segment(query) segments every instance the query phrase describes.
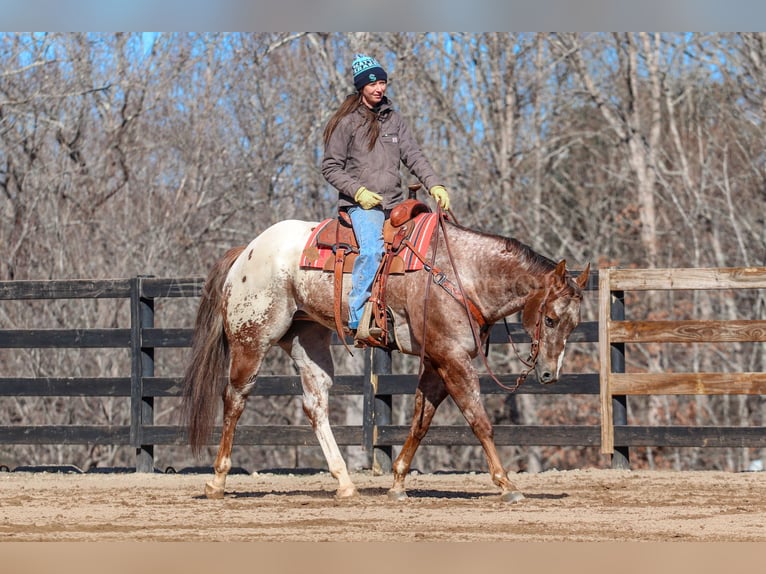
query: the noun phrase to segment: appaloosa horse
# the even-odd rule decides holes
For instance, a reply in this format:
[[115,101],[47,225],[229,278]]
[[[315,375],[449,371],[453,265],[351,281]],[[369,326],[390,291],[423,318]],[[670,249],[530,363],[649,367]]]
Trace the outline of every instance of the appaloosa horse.
[[[393,318],[395,340],[400,352],[424,357],[410,432],[393,466],[393,485],[388,494],[393,500],[406,498],[405,479],[418,446],[426,433],[438,406],[448,395],[456,403],[484,449],[492,481],[500,488],[502,500],[513,502],[524,498],[509,479],[496,451],[491,424],[482,402],[477,371],[472,361],[479,353],[493,323],[521,310],[523,326],[532,339],[534,370],[540,383],[554,383],[559,377],[567,337],[579,322],[583,289],[588,277],[589,266],[575,279],[568,274],[564,261],[555,263],[516,240],[470,230],[452,222],[446,222],[431,245],[426,258],[438,268],[465,293],[462,301],[432,282],[433,275],[425,270],[389,277],[385,298]],[[231,248],[213,267],[205,283],[194,330],[191,361],[184,378],[185,400],[190,443],[197,454],[210,437],[221,396],[224,404],[222,431],[212,481],[205,485],[208,498],[223,498],[235,428],[269,347],[279,345],[291,356],[300,372],[303,390],[303,408],[311,423],[333,477],[338,480],[337,498],[351,497],[357,492],[332,433],[328,415],[328,397],[334,374],[330,346],[334,323],[332,274],[300,267],[299,259],[316,222],[284,220],[268,228],[245,247]]]

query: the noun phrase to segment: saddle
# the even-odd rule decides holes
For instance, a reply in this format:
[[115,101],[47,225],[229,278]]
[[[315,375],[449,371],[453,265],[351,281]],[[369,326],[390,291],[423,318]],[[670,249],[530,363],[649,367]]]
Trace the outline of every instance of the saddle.
[[[405,243],[417,228],[416,223],[419,215],[432,212],[427,205],[411,197],[395,207],[385,222],[383,230],[385,250],[373,283],[370,299],[365,306],[357,331],[355,345],[360,346],[370,345],[389,348],[392,327],[389,323],[386,301],[386,288],[388,279],[391,274],[402,274],[408,269],[400,254]],[[329,271],[330,266],[334,274],[334,315],[336,330],[341,341],[345,341],[342,316],[343,278],[344,273],[350,273],[355,259],[358,254],[358,245],[349,216],[342,211],[337,218],[330,221],[316,236],[316,246],[320,249],[332,249],[333,256],[324,263],[324,269]]]

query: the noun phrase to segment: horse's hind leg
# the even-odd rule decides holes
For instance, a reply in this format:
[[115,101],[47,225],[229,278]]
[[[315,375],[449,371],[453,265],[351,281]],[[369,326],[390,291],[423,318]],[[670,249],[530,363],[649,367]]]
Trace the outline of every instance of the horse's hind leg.
[[255,382],[256,375],[266,351],[262,350],[256,351],[238,344],[232,344],[230,351],[231,361],[229,375],[229,382],[225,388],[223,397],[224,409],[221,436],[217,455],[214,465],[214,479],[206,484],[205,493],[208,498],[218,499],[224,497],[225,482],[231,467],[231,454],[236,426],[245,407],[247,397]]
[[330,473],[338,480],[336,498],[347,498],[356,495],[357,491],[348,473],[346,464],[336,443],[329,421],[329,391],[333,382],[334,366],[330,350],[331,331],[320,325],[309,322],[296,321],[279,343],[291,356],[299,370],[303,389],[303,409],[311,424],[327,462]]
[[405,480],[410,468],[411,462],[420,443],[427,432],[437,408],[447,395],[446,389],[442,380],[428,363],[420,378],[415,397],[415,407],[410,431],[399,455],[392,466],[393,467],[394,483],[388,494],[389,498],[396,500],[403,500],[407,498],[405,487]]

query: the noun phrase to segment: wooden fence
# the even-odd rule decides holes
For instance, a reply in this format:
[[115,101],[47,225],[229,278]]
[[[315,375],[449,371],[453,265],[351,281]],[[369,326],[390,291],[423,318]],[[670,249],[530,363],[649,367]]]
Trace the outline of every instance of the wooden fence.
[[[0,348],[130,348],[132,363],[130,376],[114,378],[34,378],[0,377],[0,396],[97,396],[130,397],[131,411],[130,425],[0,425],[0,442],[10,444],[98,444],[136,447],[136,470],[150,473],[154,467],[154,447],[160,445],[186,445],[186,429],[179,426],[155,425],[154,420],[154,398],[181,395],[180,377],[155,377],[155,350],[164,347],[189,347],[191,342],[191,328],[155,328],[155,302],[160,298],[199,297],[203,282],[201,278],[162,279],[150,277],[137,277],[133,279],[0,282],[0,300],[111,299],[130,299],[130,327],[107,329],[42,329],[0,330]],[[391,373],[391,354],[378,349],[365,353],[365,368],[362,374],[336,377],[331,395],[363,395],[363,420],[361,426],[333,426],[334,433],[339,446],[358,445],[365,447],[370,465],[385,471],[390,470],[392,447],[403,444],[409,427],[392,425],[392,396],[414,393],[417,383],[416,375]],[[599,427],[583,425],[549,425],[531,426],[495,425],[495,438],[498,445],[599,446]],[[308,423],[282,426],[238,425],[236,441],[239,445],[312,445],[318,444]],[[554,385],[545,386],[532,383],[533,376],[517,393],[594,395],[596,405],[599,391],[598,372],[565,375]],[[467,425],[432,425],[423,445],[479,445]],[[260,375],[252,396],[301,395],[300,379],[296,376]],[[570,342],[598,343],[598,323],[582,322],[570,338]],[[481,389],[483,394],[506,393],[488,375],[481,378]],[[508,324],[514,343],[529,343],[529,338],[517,322]],[[490,339],[491,344],[508,344],[508,337],[504,326],[494,326]],[[514,384],[518,373],[497,375],[504,384]],[[595,292],[598,279],[592,274],[588,289]],[[217,443],[218,428],[211,443]]]
[[766,372],[733,373],[673,372],[625,372],[625,345],[635,343],[713,343],[766,342],[766,320],[749,319],[723,320],[625,320],[625,293],[639,291],[721,290],[766,289],[766,267],[751,268],[663,269],[601,269],[599,273],[599,341],[601,394],[601,449],[605,454],[617,453],[612,466],[626,466],[627,449],[631,446],[645,446],[766,447],[766,427],[747,427],[627,426],[626,396],[633,395],[766,395]]
[[[628,270],[602,269],[597,277],[592,273],[587,290],[598,293],[599,320],[582,322],[570,338],[570,343],[595,343],[601,356],[600,372],[566,374],[554,385],[544,386],[528,382],[517,390],[518,394],[592,395],[600,405],[602,425],[494,425],[497,445],[536,446],[601,446],[602,452],[612,455],[612,467],[629,468],[629,447],[668,446],[766,447],[766,430],[762,427],[647,427],[627,424],[627,396],[657,394],[766,394],[766,373],[625,373],[625,344],[634,342],[705,341],[766,341],[766,322],[756,320],[647,322],[624,321],[624,291],[662,289],[766,289],[766,268],[744,269],[682,269]],[[130,376],[111,378],[34,378],[0,377],[0,396],[95,396],[130,397],[130,425],[79,424],[75,425],[0,425],[0,442],[10,444],[100,444],[136,447],[136,470],[146,472],[154,469],[154,446],[186,444],[184,427],[154,424],[154,398],[180,396],[180,377],[155,377],[155,349],[190,346],[191,328],[155,328],[155,302],[161,298],[199,297],[202,278],[158,279],[149,276],[129,279],[99,280],[0,282],[0,300],[85,299],[129,299],[131,314],[130,327],[110,329],[46,329],[0,330],[0,349],[49,348],[129,348],[132,362]],[[390,470],[392,447],[404,443],[409,427],[392,425],[393,396],[414,393],[417,383],[415,375],[391,373],[391,355],[378,349],[365,353],[364,373],[337,377],[331,395],[363,395],[362,425],[333,427],[339,446],[363,445],[370,465],[384,471]],[[285,426],[240,425],[237,430],[237,445],[316,445],[316,440],[308,423]],[[478,445],[468,426],[464,425],[432,425],[423,445]],[[300,380],[294,376],[260,376],[253,395],[300,395]],[[480,388],[485,395],[507,392],[483,375]],[[512,321],[510,329],[514,343],[530,342],[520,325]],[[489,342],[508,345],[504,326],[494,326]],[[498,375],[500,381],[512,385],[519,373]]]

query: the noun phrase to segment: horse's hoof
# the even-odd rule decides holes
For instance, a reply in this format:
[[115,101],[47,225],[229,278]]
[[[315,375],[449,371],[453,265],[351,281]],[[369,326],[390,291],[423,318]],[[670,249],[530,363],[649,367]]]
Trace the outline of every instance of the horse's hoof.
[[340,500],[346,500],[357,497],[358,493],[357,489],[353,486],[347,487],[342,489],[340,488],[336,490],[335,499]]
[[224,499],[224,489],[213,485],[212,483],[206,483],[205,490],[205,494],[208,499]]
[[396,490],[392,489],[388,491],[388,499],[395,501],[403,501],[408,499],[408,496],[405,490]]
[[518,502],[525,498],[521,492],[517,491],[510,491],[502,493],[501,497],[502,501],[510,504]]

